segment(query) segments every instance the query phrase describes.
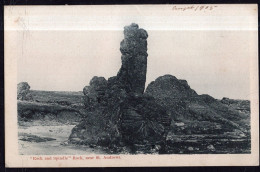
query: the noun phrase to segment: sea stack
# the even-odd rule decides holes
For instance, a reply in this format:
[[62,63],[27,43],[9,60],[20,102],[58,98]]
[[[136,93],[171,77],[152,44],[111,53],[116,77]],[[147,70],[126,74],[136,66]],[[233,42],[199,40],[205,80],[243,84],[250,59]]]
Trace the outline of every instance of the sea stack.
[[120,50],[122,54],[121,58],[122,64],[122,65],[117,75],[117,79],[124,85],[126,92],[131,92],[139,94],[143,94],[145,87],[147,67],[147,39],[148,35],[146,31],[144,29],[140,29],[138,25],[133,23],[129,26],[125,26],[124,29],[124,39],[121,41],[120,46]]
[[124,27],[124,39],[120,42],[121,60],[122,64],[117,76],[110,77],[107,81],[102,77],[93,77],[88,86],[83,89],[84,95],[84,103],[86,107],[86,114],[88,114],[82,122],[72,130],[72,133],[69,139],[71,143],[93,145],[109,146],[116,145],[120,145],[132,147],[137,144],[149,146],[160,145],[164,145],[171,120],[165,109],[161,105],[157,104],[154,98],[148,95],[144,95],[147,67],[147,42],[148,34],[144,29],[140,29],[137,24],[133,24]]

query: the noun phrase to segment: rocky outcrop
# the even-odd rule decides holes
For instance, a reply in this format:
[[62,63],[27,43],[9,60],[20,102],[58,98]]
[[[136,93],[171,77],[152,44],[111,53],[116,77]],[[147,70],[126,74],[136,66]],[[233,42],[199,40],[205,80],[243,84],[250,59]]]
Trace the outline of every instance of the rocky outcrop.
[[106,94],[107,86],[107,80],[103,77],[95,77],[97,76],[93,77],[89,84],[89,86],[84,87],[83,91],[84,97],[84,103],[87,108],[90,109],[90,110],[95,108],[97,104],[102,103],[106,103],[105,94]]
[[247,114],[250,114],[250,101],[246,100],[235,100],[224,97],[225,98],[222,98],[220,102],[223,103],[223,104],[233,108],[234,109],[238,111],[243,112]]
[[[175,133],[184,134],[209,134],[229,132],[233,131],[238,129],[244,132],[248,132],[249,130],[248,125],[243,121],[248,120],[248,113],[245,112],[246,107],[250,107],[245,105],[243,109],[236,108],[235,110],[234,106],[230,106],[232,101],[227,99],[223,99],[219,101],[208,95],[199,95],[188,85],[187,81],[179,80],[175,77],[170,75],[166,75],[158,78],[154,81],[149,84],[146,90],[145,94],[154,97],[157,103],[164,107],[171,116],[171,118],[173,121],[172,126]],[[181,127],[176,126],[175,123],[179,123],[183,121],[185,125]],[[207,125],[200,126],[195,123],[207,123]]]
[[171,75],[165,75],[160,77],[159,77],[154,81],[151,82],[147,87],[145,93],[147,95],[154,97],[157,103],[163,106],[168,112],[171,116],[171,119],[175,120],[182,119],[186,119],[188,118],[187,99],[188,101],[193,97],[198,96],[198,95],[195,91],[191,89],[186,80],[179,80],[175,77]]
[[17,100],[25,100],[29,101],[27,100],[31,100],[33,99],[31,94],[30,93],[30,87],[28,83],[26,82],[20,82],[17,86]]
[[[173,76],[167,75],[158,78],[148,85],[145,94],[154,97],[157,104],[161,105],[171,116],[171,126],[166,140],[167,150],[168,153],[180,153],[223,152],[250,152],[250,101],[236,100],[225,98],[218,100],[208,95],[199,95],[193,90],[190,87],[186,81],[180,80]],[[232,140],[232,142],[227,142],[227,140]],[[231,147],[230,151],[226,147]]]
[[131,147],[137,144],[155,145],[156,144],[163,145],[165,141],[170,124],[169,116],[163,107],[155,102],[154,98],[148,95],[143,95],[145,86],[147,65],[147,40],[148,35],[146,31],[139,28],[137,24],[132,24],[124,28],[124,39],[120,45],[121,57],[122,65],[117,75],[108,79],[108,82],[102,77],[93,77],[88,86],[83,89],[84,95],[84,103],[88,114],[84,121],[73,129],[69,139],[71,143],[110,146],[123,144]]

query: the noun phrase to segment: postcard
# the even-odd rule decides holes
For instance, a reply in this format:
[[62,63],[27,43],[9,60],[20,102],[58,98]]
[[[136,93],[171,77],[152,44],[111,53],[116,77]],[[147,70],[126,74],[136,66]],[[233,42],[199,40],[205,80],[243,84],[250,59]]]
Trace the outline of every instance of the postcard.
[[152,166],[252,166],[259,165],[259,148],[258,35],[258,7],[254,4],[194,4],[176,5],[124,5],[28,6],[4,6],[5,96],[5,158],[7,167],[129,167]]

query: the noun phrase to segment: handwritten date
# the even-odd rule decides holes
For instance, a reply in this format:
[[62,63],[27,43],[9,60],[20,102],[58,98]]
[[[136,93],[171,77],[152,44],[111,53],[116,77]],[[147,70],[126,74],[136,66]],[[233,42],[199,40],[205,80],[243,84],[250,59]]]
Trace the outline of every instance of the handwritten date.
[[177,11],[184,11],[188,10],[186,11],[190,10],[191,12],[191,10],[196,11],[200,11],[204,10],[204,11],[208,10],[209,11],[213,10],[219,6],[209,5],[190,5],[188,6],[181,6],[183,7],[179,6],[173,6],[172,10]]

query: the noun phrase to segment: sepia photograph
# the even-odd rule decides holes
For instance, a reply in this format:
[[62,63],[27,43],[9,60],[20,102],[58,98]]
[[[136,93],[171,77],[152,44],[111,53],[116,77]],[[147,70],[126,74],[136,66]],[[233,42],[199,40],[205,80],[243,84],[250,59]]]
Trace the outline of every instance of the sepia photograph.
[[7,166],[37,167],[46,166],[50,167],[125,166],[171,166],[246,165],[259,165],[259,143],[258,56],[258,6],[251,4],[230,5],[212,4],[187,5],[140,5],[60,6],[4,6],[5,40],[5,106],[6,154]]

